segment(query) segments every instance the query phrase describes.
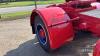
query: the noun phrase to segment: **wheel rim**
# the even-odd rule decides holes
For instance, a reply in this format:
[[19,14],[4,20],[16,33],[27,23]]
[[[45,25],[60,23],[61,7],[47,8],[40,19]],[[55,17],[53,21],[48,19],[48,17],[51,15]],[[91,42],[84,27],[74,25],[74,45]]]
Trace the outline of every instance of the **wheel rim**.
[[36,32],[38,33],[36,34],[38,38],[40,43],[43,45],[45,45],[47,42],[46,33],[42,25],[38,25],[37,28]]

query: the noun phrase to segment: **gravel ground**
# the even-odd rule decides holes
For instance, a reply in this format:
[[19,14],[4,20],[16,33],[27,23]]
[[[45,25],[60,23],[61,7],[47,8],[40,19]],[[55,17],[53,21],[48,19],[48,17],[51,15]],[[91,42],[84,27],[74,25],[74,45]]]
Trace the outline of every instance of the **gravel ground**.
[[9,51],[13,49],[15,49],[21,44],[31,39],[34,39],[34,35],[32,35],[30,26],[29,21],[28,19],[30,18],[26,19],[21,19],[10,21],[1,21],[0,24],[0,56],[4,56],[4,54],[5,54]]
[[37,39],[36,40],[35,35],[32,35],[31,30],[30,24],[29,21],[29,17],[25,19],[21,19],[9,21],[1,21],[0,24],[0,56],[92,56],[93,48],[93,47],[95,44],[95,42],[100,38],[95,37],[89,33],[79,32],[77,33],[79,34],[76,34],[75,38],[72,42],[68,44],[66,43],[64,46],[52,53],[48,53],[43,50],[39,45]]

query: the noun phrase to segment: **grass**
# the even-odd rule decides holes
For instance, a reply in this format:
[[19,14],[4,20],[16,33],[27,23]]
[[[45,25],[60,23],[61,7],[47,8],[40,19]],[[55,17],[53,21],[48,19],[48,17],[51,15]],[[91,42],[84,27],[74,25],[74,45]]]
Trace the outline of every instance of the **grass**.
[[[34,1],[24,1],[20,2],[9,2],[8,4],[4,3],[0,3],[0,8],[8,7],[12,7],[23,6],[29,6],[34,5]],[[56,0],[52,1],[37,1],[37,4],[48,4],[57,3],[61,3],[65,1],[63,0]]]
[[30,16],[31,12],[32,11],[25,11],[21,12],[17,12],[13,13],[1,14],[1,16],[0,21],[9,20],[13,20],[17,19],[24,18],[28,16]]
[[[28,16],[30,16],[31,12],[32,11],[21,11],[23,12],[19,12],[11,13],[1,14],[0,21],[1,21],[4,20],[2,21],[7,20],[14,20],[20,18],[24,18]],[[11,2],[7,4],[3,3],[0,3],[0,8],[8,7],[12,7],[23,6],[27,6],[34,5],[34,1],[25,1],[21,2]],[[57,3],[61,3],[65,1],[63,0],[55,0],[51,1],[38,1],[37,4],[46,4]]]

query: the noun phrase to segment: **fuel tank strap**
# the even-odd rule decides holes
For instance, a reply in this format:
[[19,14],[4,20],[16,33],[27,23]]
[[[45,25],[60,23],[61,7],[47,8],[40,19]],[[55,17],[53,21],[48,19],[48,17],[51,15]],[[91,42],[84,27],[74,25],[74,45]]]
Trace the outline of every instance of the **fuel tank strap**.
[[100,9],[96,9],[92,10],[79,13],[81,14],[93,17],[100,18]]

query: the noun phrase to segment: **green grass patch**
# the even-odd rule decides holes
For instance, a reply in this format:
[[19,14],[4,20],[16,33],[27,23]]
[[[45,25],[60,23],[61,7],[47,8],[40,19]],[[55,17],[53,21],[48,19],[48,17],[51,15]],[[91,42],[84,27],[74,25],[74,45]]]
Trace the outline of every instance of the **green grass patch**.
[[[24,1],[20,2],[9,2],[8,4],[4,3],[0,3],[0,8],[8,7],[12,7],[25,6],[30,6],[35,4],[34,1]],[[61,3],[65,1],[63,0],[56,0],[52,1],[37,1],[37,4],[48,4],[57,3]]]
[[1,16],[0,21],[7,20],[12,20],[24,18],[31,15],[31,11],[24,11],[22,12],[17,12],[13,13],[1,14]]

